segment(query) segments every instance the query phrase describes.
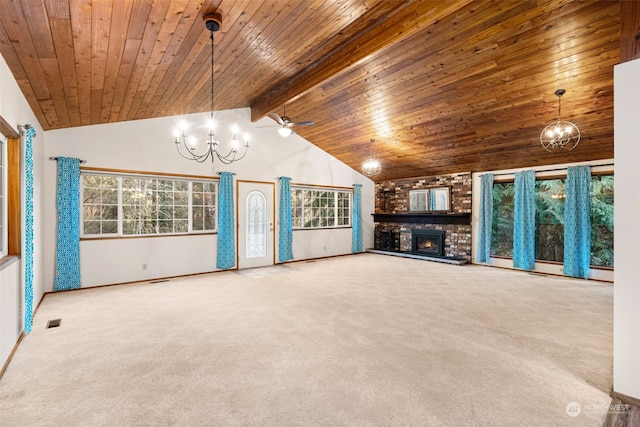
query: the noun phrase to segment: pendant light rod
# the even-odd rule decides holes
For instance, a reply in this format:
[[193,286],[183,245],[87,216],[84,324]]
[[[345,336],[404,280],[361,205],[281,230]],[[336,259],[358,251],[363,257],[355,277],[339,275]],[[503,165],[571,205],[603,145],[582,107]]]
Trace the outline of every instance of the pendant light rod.
[[246,156],[249,146],[249,138],[245,135],[244,150],[241,155],[238,153],[240,144],[237,136],[238,130],[234,127],[232,130],[232,136],[228,152],[224,153],[221,151],[219,142],[216,138],[214,132],[214,108],[215,91],[214,78],[215,60],[214,33],[220,30],[222,22],[222,15],[216,12],[212,12],[204,15],[205,27],[210,33],[210,46],[211,50],[210,63],[211,67],[210,71],[211,89],[210,110],[206,148],[204,152],[198,153],[195,136],[187,134],[186,123],[181,124],[181,128],[174,132],[175,139],[174,140],[178,153],[184,158],[201,163],[211,159],[212,164],[217,159],[224,164],[229,164],[240,160]]

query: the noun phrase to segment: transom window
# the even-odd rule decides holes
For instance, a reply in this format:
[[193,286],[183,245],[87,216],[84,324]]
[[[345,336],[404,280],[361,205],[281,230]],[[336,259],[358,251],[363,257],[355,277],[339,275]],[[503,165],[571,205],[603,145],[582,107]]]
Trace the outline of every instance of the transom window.
[[130,236],[176,234],[216,231],[216,206],[217,182],[205,180],[193,180],[185,178],[138,176],[114,174],[82,173],[82,237],[113,236]]
[[296,187],[291,188],[292,210],[292,222],[293,228],[323,228],[346,227],[350,227],[351,197],[352,191]]

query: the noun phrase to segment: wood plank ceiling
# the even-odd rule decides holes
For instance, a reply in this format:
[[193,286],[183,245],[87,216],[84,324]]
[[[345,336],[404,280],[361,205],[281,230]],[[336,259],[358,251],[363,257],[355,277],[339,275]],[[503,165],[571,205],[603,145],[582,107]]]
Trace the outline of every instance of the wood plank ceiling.
[[[620,3],[616,1],[518,0],[381,1],[359,0],[1,0],[0,5],[0,50],[43,128],[52,129],[209,111],[209,34],[202,21],[203,13],[216,9],[224,15],[221,31],[216,34],[216,109],[251,107],[254,121],[273,111],[281,114],[284,104],[293,120],[315,120],[316,126],[296,129],[301,136],[358,170],[370,153],[370,138],[375,138],[375,153],[384,168],[377,180],[561,163],[613,157],[613,66],[620,62]],[[557,88],[567,89],[562,101],[562,117],[579,125],[582,141],[572,153],[548,154],[539,143],[541,128],[557,117],[558,100],[554,93]]]

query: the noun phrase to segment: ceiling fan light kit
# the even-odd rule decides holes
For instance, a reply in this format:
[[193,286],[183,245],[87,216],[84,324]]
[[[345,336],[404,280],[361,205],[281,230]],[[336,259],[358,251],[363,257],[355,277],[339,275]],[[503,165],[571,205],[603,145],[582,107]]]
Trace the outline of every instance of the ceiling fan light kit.
[[577,146],[580,140],[580,133],[579,129],[574,123],[567,121],[561,119],[561,97],[567,92],[563,89],[557,89],[554,94],[558,97],[558,119],[545,127],[542,131],[540,137],[541,144],[547,151],[554,152],[571,151]]
[[[214,118],[214,33],[219,30],[222,22],[222,18],[220,14],[216,12],[211,12],[203,16],[206,29],[210,31],[211,49],[211,86],[210,117],[207,124],[208,132],[206,140],[206,148],[203,152],[199,152],[197,146],[197,136],[189,134],[186,123],[182,122],[179,128],[174,131],[174,140],[178,153],[184,158],[202,163],[211,158],[212,164],[216,158],[223,164],[229,164],[242,159],[246,156],[249,146],[249,137],[245,134],[244,144],[240,143],[237,136],[239,129],[235,126],[232,127],[232,137],[229,143],[229,148],[227,152],[221,151],[219,142],[216,138],[214,134],[215,123]],[[240,147],[244,148],[242,154],[239,154]]]
[[287,137],[295,133],[293,128],[297,126],[310,126],[315,124],[315,122],[310,120],[297,122],[293,122],[291,118],[286,115],[286,106],[285,104],[282,117],[276,113],[272,112],[267,115],[277,122],[277,126],[258,126],[263,128],[266,127],[278,127],[278,133],[283,137]]

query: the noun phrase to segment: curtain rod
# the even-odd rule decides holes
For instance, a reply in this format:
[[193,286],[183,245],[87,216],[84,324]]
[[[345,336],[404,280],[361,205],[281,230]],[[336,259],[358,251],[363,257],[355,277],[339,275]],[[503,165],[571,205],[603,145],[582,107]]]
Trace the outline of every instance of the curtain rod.
[[[59,157],[49,157],[49,160],[56,160],[57,162],[58,158]],[[85,160],[80,160],[81,165],[82,164],[87,163],[87,161]]]
[[[566,167],[562,168],[549,169],[541,170],[536,170],[535,173],[553,172],[556,171],[566,171],[568,167]],[[614,166],[614,163],[607,163],[609,164],[588,165],[591,168],[597,167]],[[507,173],[493,174],[494,178],[495,176],[499,176],[512,175],[516,173],[517,172],[511,172]],[[480,176],[487,175],[485,174],[481,174],[483,175],[478,175]]]

